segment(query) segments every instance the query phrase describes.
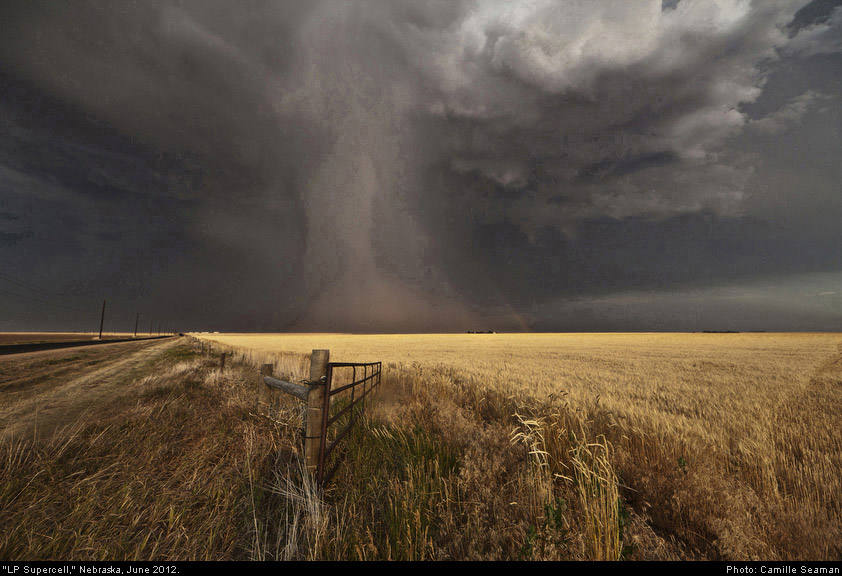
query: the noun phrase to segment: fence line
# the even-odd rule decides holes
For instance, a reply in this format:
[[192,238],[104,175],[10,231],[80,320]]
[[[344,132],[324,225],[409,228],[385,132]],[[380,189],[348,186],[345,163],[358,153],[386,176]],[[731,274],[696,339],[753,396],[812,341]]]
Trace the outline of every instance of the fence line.
[[[260,369],[266,386],[292,395],[306,403],[303,439],[306,468],[322,485],[329,481],[338,468],[342,458],[335,458],[329,470],[327,466],[338,445],[345,439],[364,412],[366,399],[381,383],[381,362],[362,363],[329,362],[329,350],[313,350],[311,357],[310,378],[302,384],[287,382],[273,377],[273,365],[267,363]],[[350,378],[347,382],[341,377],[341,373],[350,371]]]

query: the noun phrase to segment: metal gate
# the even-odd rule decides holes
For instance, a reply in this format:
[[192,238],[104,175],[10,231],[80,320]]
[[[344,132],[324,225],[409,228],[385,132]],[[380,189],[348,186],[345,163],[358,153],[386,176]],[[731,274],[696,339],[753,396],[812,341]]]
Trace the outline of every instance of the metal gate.
[[352,429],[364,411],[366,399],[381,382],[381,363],[340,363],[330,362],[328,366],[328,370],[322,415],[322,430],[316,479],[323,484],[330,480],[341,462],[341,458],[335,457],[331,460],[336,448]]
[[264,376],[263,381],[269,387],[292,395],[307,403],[303,432],[305,464],[308,470],[313,473],[320,484],[326,483],[333,475],[341,462],[337,447],[348,435],[363,414],[367,398],[381,383],[381,362],[362,363],[328,362],[329,350],[314,350],[311,356],[310,379],[299,384],[276,379],[272,376],[273,368],[272,364],[263,365],[261,372]]

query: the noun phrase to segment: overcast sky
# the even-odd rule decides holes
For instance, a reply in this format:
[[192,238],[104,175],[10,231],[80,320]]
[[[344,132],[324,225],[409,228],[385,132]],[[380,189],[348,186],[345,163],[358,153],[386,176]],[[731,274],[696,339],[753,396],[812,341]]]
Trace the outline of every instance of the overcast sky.
[[241,1],[3,0],[0,17],[0,330],[98,330],[101,302],[107,299],[106,330],[132,330],[139,312],[141,329],[244,331],[687,330],[842,330],[842,0],[537,0],[511,1],[425,0]]

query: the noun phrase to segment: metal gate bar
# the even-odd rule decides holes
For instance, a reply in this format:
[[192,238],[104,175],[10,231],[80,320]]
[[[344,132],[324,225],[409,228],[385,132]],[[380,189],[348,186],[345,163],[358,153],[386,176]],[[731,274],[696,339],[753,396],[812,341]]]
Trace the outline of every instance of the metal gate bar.
[[[348,434],[356,423],[358,414],[364,409],[366,397],[379,386],[381,379],[381,362],[363,363],[330,362],[328,368],[322,415],[322,429],[317,472],[317,481],[322,484],[326,483],[338,469],[341,459],[337,459],[329,471],[325,470],[328,458],[339,444]],[[350,390],[351,398],[349,404],[341,409],[338,413],[332,416],[329,413],[331,399],[341,393]],[[334,373],[334,368],[352,368],[352,382],[332,389]],[[332,442],[328,442],[328,428],[350,412],[349,423],[341,430],[337,432],[336,436]],[[361,378],[357,379],[357,369],[362,369],[363,373]],[[357,389],[362,386],[361,393],[357,394]]]

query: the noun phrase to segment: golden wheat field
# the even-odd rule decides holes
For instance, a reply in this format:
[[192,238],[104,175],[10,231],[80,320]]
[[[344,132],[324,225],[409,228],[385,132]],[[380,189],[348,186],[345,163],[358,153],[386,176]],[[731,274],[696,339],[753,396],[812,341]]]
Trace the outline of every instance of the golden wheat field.
[[[378,335],[317,334],[200,334],[201,339],[238,353],[255,365],[271,361],[290,377],[306,378],[306,354],[315,349],[330,349],[332,362],[382,361],[384,366],[384,388],[400,381],[417,395],[422,388],[440,396],[469,395],[478,414],[485,403],[509,399],[514,414],[502,415],[499,420],[523,424],[512,432],[512,441],[527,436],[536,442],[534,452],[552,458],[554,441],[560,449],[571,429],[552,416],[557,406],[581,414],[589,435],[611,451],[607,461],[626,500],[649,527],[681,536],[662,539],[670,552],[646,554],[649,558],[694,557],[715,558],[839,558],[842,529],[842,436],[837,421],[842,405],[842,335],[834,333],[717,333],[651,334],[520,334]],[[557,482],[572,475],[564,456],[558,454]],[[466,434],[481,434],[479,429],[465,429]]]
[[[450,369],[478,384],[508,393],[540,396],[565,395],[576,405],[595,401],[622,416],[709,441],[714,449],[736,441],[755,451],[775,437],[783,411],[805,401],[805,410],[821,395],[822,373],[838,356],[842,338],[839,334],[704,334],[454,334],[386,335],[304,334],[216,334],[205,338],[269,360],[283,352],[306,354],[319,347],[331,350],[331,361],[346,362],[382,361],[389,368]],[[297,376],[307,376],[302,367]],[[822,427],[832,428],[830,419]]]

